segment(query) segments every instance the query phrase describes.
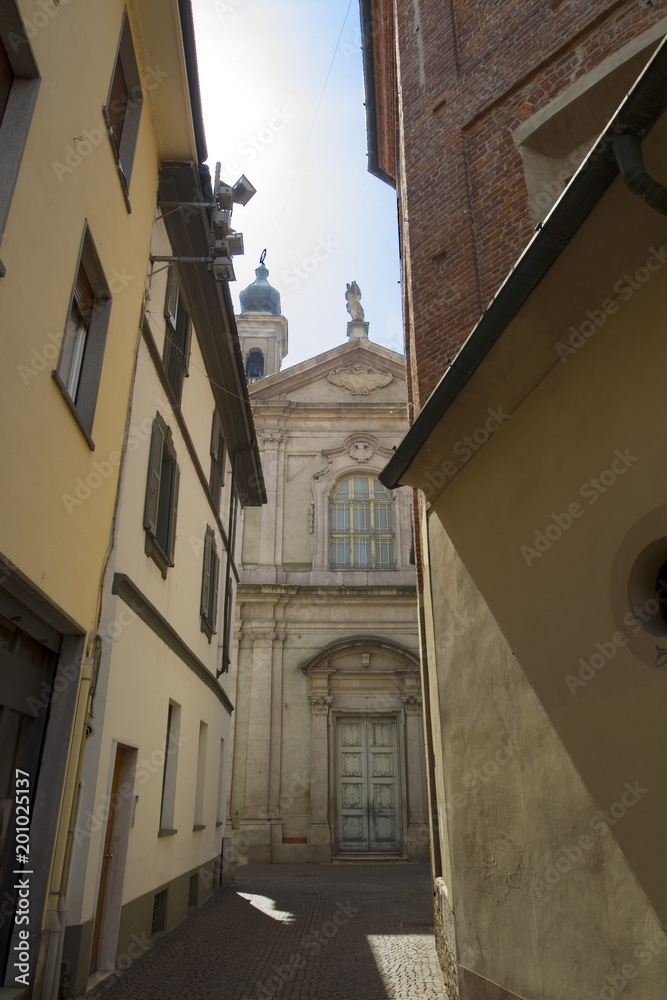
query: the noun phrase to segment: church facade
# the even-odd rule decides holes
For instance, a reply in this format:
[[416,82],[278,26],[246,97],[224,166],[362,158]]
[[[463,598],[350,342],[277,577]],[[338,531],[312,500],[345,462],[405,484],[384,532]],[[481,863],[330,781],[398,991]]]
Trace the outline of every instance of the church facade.
[[406,428],[405,358],[370,341],[356,283],[348,287],[348,340],[342,345],[282,372],[279,367],[287,349],[287,320],[280,315],[279,293],[268,284],[268,270],[260,265],[255,282],[242,293],[238,328],[269,500],[262,510],[245,512],[236,628],[234,742],[228,828],[234,836],[236,862],[325,862],[355,858],[428,860],[428,826],[416,598],[408,490],[385,490],[377,477]]

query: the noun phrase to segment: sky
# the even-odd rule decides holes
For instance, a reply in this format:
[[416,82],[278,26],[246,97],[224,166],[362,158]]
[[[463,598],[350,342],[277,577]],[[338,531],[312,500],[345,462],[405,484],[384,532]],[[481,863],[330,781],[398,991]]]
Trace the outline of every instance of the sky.
[[403,354],[396,193],[391,187],[368,173],[362,63],[358,0],[193,0],[201,93],[211,174],[220,160],[223,178],[232,184],[244,173],[258,191],[246,206],[235,206],[231,226],[244,235],[245,255],[233,258],[237,281],[230,284],[235,307],[239,310],[239,292],[254,280],[261,252],[265,249],[270,282],[281,294],[282,313],[288,320],[289,351],[283,369],[347,341],[346,283],[354,281],[360,286],[370,340]]

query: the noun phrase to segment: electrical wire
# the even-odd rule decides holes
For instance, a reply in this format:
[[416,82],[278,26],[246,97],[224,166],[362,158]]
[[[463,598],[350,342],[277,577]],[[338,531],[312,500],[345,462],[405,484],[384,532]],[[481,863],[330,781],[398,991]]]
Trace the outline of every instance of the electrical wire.
[[352,0],[349,0],[348,6],[341,27],[319,99],[294,173],[293,178],[280,214],[273,233],[268,245],[269,249],[271,249],[294,188],[299,171],[305,155],[306,150],[314,128],[340,44],[342,36],[352,4]]

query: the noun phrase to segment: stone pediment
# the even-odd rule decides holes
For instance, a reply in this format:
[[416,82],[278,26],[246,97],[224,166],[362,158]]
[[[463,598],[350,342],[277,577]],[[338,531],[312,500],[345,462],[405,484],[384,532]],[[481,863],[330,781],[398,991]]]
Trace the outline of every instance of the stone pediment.
[[326,386],[331,398],[338,398],[342,401],[359,402],[387,386],[396,387],[397,401],[405,398],[405,385],[406,377],[404,356],[369,341],[355,340],[341,345],[292,367],[257,381],[249,386],[250,400],[289,398],[290,393],[299,391],[318,382]]

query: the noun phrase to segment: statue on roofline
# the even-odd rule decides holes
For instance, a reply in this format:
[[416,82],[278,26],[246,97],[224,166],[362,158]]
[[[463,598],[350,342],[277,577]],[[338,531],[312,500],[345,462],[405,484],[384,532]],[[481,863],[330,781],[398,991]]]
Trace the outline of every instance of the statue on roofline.
[[347,309],[353,321],[364,321],[364,310],[360,303],[361,293],[358,284],[354,281],[351,283],[347,283],[345,296],[347,301]]

